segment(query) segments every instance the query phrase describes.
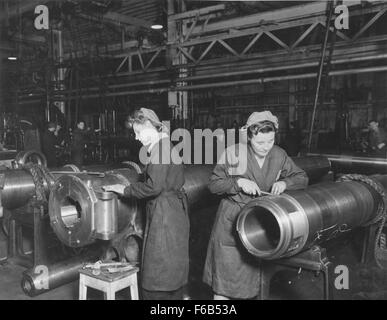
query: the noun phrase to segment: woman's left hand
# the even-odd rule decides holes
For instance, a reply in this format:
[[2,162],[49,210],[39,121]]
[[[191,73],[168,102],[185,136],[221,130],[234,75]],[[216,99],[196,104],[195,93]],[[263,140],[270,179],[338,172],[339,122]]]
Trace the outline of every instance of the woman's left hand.
[[274,183],[271,190],[271,193],[275,195],[278,195],[282,193],[286,190],[286,183],[283,181],[278,181]]
[[115,185],[110,185],[104,186],[101,188],[105,191],[114,192],[121,195],[124,194],[124,190],[126,186],[125,185],[117,184],[113,184]]

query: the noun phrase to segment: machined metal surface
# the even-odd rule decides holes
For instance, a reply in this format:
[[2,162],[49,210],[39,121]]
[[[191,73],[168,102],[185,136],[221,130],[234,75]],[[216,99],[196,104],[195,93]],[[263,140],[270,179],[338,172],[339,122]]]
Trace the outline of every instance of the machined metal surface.
[[[251,254],[259,258],[270,260],[292,256],[311,246],[334,238],[359,226],[363,226],[376,217],[378,207],[382,199],[375,189],[366,183],[354,181],[329,182],[313,185],[304,190],[296,191],[290,191],[278,196],[266,196],[253,200],[242,209],[237,219],[237,231],[244,246]],[[378,175],[372,177],[386,189],[387,185],[387,177]]]
[[301,157],[293,157],[292,159],[296,165],[302,169],[307,173],[309,180],[309,184],[315,183],[319,181],[326,175],[330,172],[331,168],[331,164],[328,158],[323,156],[305,156]]
[[[81,247],[91,243],[98,239],[108,240],[115,236],[114,241],[118,243],[122,242],[125,254],[134,257],[131,261],[138,260],[139,245],[136,240],[142,234],[143,216],[138,214],[140,210],[137,203],[129,199],[114,199],[113,193],[103,193],[101,186],[114,183],[126,184],[137,180],[139,176],[138,170],[132,166],[130,168],[114,170],[106,172],[98,168],[105,175],[90,175],[78,172],[63,174],[57,179],[54,191],[50,196],[49,212],[53,229],[60,240],[70,247]],[[190,209],[196,210],[202,207],[215,204],[218,198],[211,196],[207,187],[208,182],[214,166],[198,165],[186,166],[184,188],[186,192]],[[84,262],[94,260],[81,256],[49,266],[49,272],[45,281],[49,286],[49,290],[76,279],[78,275],[78,271]],[[329,170],[329,161],[320,157],[309,157],[305,158],[294,158],[295,163],[316,178],[324,176]],[[22,283],[23,290],[30,295],[35,295],[47,291],[41,285],[36,286],[37,281],[41,280],[32,268],[24,273]],[[100,219],[95,219],[95,213],[100,213]],[[110,201],[116,201],[116,207]],[[116,210],[117,215],[111,213]],[[131,236],[127,237],[128,230]],[[129,203],[122,203],[129,200]],[[96,261],[98,257],[94,256]]]
[[93,262],[99,259],[103,252],[102,248],[90,248],[87,252],[67,260],[46,266],[44,265],[36,266],[25,271],[22,278],[21,283],[22,290],[29,296],[35,296],[63,285],[77,279],[80,270],[85,262]]
[[[7,209],[12,209],[20,207],[26,204],[35,193],[35,185],[32,176],[28,171],[21,169],[14,169],[1,171],[4,175],[4,187],[1,193],[2,199],[2,206]],[[184,187],[187,192],[189,201],[196,203],[195,197],[198,196],[208,195],[207,189],[203,184],[207,182],[213,168],[211,165],[192,165],[187,167],[186,174],[187,182]],[[294,162],[307,173],[311,183],[318,181],[322,177],[330,171],[330,163],[326,157],[318,156],[309,156],[307,157],[293,157]],[[67,165],[61,168],[50,170],[56,179],[68,172],[70,174],[71,172],[80,173],[80,170],[75,166],[71,165]],[[84,167],[83,170],[104,172],[108,170],[122,168],[127,165],[124,164],[120,166],[116,165],[112,166],[101,165],[95,166]],[[45,184],[47,195],[49,191]]]
[[20,152],[16,155],[15,160],[16,165],[21,166],[25,165],[28,163],[33,163],[38,164],[45,167],[47,166],[47,162],[46,158],[42,152],[35,150],[26,150]]
[[[35,185],[31,173],[24,169],[19,168],[17,169],[9,169],[1,171],[4,176],[4,183],[3,188],[1,191],[1,205],[7,209],[15,209],[23,206],[35,195]],[[54,168],[49,170],[54,177],[56,179],[64,175],[72,174],[80,174],[82,173],[80,169],[74,165],[66,165],[60,168]],[[114,168],[122,168],[126,166],[125,164],[120,166],[116,165],[103,165],[82,167],[82,169],[87,172],[101,172],[103,173]],[[49,189],[46,183],[43,183],[47,196],[49,195]]]
[[[331,162],[332,168],[336,173],[341,173],[345,174],[354,173],[367,174],[365,175],[376,174],[387,174],[387,158],[373,157],[357,156],[349,155],[327,154],[321,154],[320,156],[327,158]],[[317,154],[307,154],[312,156],[319,156]]]
[[[105,185],[118,184],[128,185],[138,180],[139,176],[137,172],[132,168],[107,171],[102,175],[92,175],[85,173],[64,175],[58,178],[50,194],[49,205],[49,213],[52,228],[60,240],[69,247],[81,247],[93,243],[96,239],[109,240],[113,238],[129,224],[134,223],[138,215],[139,208],[137,202],[131,199],[121,197],[119,199],[114,193],[108,192],[104,192],[101,187]],[[72,212],[71,219],[74,223],[69,224],[66,212]],[[137,223],[136,227],[141,229],[141,223]]]
[[[119,169],[106,172],[102,175],[94,175],[78,173],[65,175],[58,178],[50,195],[49,206],[49,212],[52,228],[63,243],[71,247],[79,247],[93,243],[96,239],[109,240],[114,238],[124,227],[131,223],[136,229],[141,230],[141,223],[134,223],[139,217],[140,208],[135,200],[122,197],[106,199],[107,195],[102,192],[101,186],[113,184],[122,184],[126,185],[138,181],[139,173],[133,166],[125,169]],[[191,165],[185,167],[185,180],[184,189],[187,195],[189,205],[191,210],[215,203],[216,199],[209,191],[207,187],[214,165]],[[319,157],[307,157],[305,158],[293,158],[296,163],[315,179],[327,173],[329,169],[329,163],[326,159]]]
[[[109,240],[113,238],[120,232],[131,225],[141,234],[143,226],[142,221],[143,217],[139,215],[141,209],[137,201],[123,197],[116,197],[114,193],[102,191],[101,186],[113,184],[122,184],[126,185],[138,181],[140,176],[135,167],[124,169],[119,169],[106,172],[102,177],[88,174],[64,175],[57,180],[50,196],[49,205],[49,212],[52,228],[62,242],[71,247],[81,247],[94,242],[96,239]],[[214,201],[209,192],[207,185],[214,166],[187,166],[185,172],[185,182],[184,187],[190,208],[197,208],[208,205],[210,201]]]
[[6,170],[1,173],[4,174],[4,185],[1,194],[2,206],[7,209],[12,209],[20,207],[26,204],[27,201],[32,198],[35,193],[35,185],[32,176],[28,172],[21,169],[17,169],[13,170]]
[[[35,191],[36,187],[31,173],[26,170],[22,169],[9,169],[1,171],[4,176],[4,183],[3,188],[1,191],[1,203],[4,208],[9,209],[13,209],[18,208],[23,206],[35,195]],[[67,172],[72,172],[75,168],[68,167],[64,167],[60,169],[64,173],[58,174],[52,174],[56,178]],[[49,189],[46,183],[43,183],[47,194],[49,193]]]

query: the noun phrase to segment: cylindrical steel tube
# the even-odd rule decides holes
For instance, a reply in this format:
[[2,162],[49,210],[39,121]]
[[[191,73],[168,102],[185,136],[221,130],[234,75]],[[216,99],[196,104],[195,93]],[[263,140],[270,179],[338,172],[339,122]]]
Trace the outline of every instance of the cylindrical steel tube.
[[[91,222],[90,215],[90,201],[93,197],[90,189],[98,189],[105,184],[132,182],[138,178],[138,172],[134,169],[115,170],[103,176],[90,176],[86,174],[64,175],[57,181],[58,193],[53,192],[50,201],[50,214],[52,218],[52,222],[56,220],[54,231],[63,242],[71,246],[81,246],[94,241],[92,235],[90,227]],[[51,289],[76,279],[79,269],[87,259],[83,257],[77,257],[64,262],[49,266],[49,272],[47,278],[40,278],[32,269],[25,272],[22,281],[23,290],[30,295],[35,295],[45,291],[41,286],[36,286],[37,281],[44,279]],[[184,186],[190,208],[196,209],[208,205],[210,194],[207,188],[208,181],[213,169],[211,165],[192,165],[186,167],[185,175],[186,181]],[[321,177],[329,171],[329,161],[321,157],[306,157],[302,158],[294,158],[295,163],[315,178]],[[137,209],[134,203],[130,203],[132,209],[128,210],[125,206],[121,208],[118,202],[118,218],[117,222],[118,231],[123,230],[128,223],[136,223]],[[106,229],[101,224],[99,228]],[[63,217],[67,220],[62,222]],[[61,186],[64,190],[60,191]]]
[[321,156],[305,156],[301,157],[293,157],[292,159],[296,165],[305,171],[308,176],[309,180],[309,184],[315,183],[321,180],[331,169],[331,164],[328,158]]
[[[32,197],[35,193],[35,184],[32,175],[27,170],[21,169],[8,169],[1,172],[4,176],[4,186],[1,193],[2,206],[7,209],[15,209],[24,206]],[[79,168],[73,165],[65,165],[64,167],[51,169],[50,171],[56,179],[68,173],[80,172]],[[124,164],[119,165],[99,165],[82,167],[82,170],[89,171],[98,171],[103,173],[108,170],[112,170],[114,168],[122,168],[128,166]],[[44,186],[48,196],[49,190],[46,184],[44,182]]]
[[[248,203],[241,211],[237,220],[237,230],[242,243],[249,252],[256,257],[269,260],[292,256],[311,246],[334,238],[359,226],[365,225],[376,217],[378,207],[382,199],[374,188],[364,182],[349,181],[345,182],[329,182],[311,186],[304,190],[296,191],[290,191],[278,196],[265,196]],[[387,188],[387,176],[374,176],[373,178]]]
[[85,262],[94,262],[98,260],[103,253],[102,248],[92,248],[85,253],[67,260],[50,265],[42,265],[36,266],[23,272],[23,276],[21,282],[21,287],[26,294],[30,296],[35,296],[63,285],[77,279],[79,271]]
[[387,158],[365,157],[355,156],[341,155],[329,154],[325,154],[320,156],[328,158],[331,163],[333,169],[335,173],[344,173],[342,174],[358,173],[367,175],[374,174],[387,174]]
[[[104,229],[99,223],[103,224],[101,219],[106,215],[117,218],[117,230],[123,230],[128,223],[136,219],[139,208],[133,199],[120,198],[116,200],[118,205],[114,211],[110,205],[101,211],[103,201],[98,195],[102,191],[101,187],[112,184],[121,184],[128,185],[138,180],[139,175],[134,168],[109,171],[103,176],[83,174],[71,174],[58,178],[50,195],[49,206],[49,213],[52,227],[59,239],[68,246],[79,247],[93,243],[97,239],[110,240],[117,232],[104,233],[104,235],[97,231],[98,227]],[[208,205],[216,201],[216,197],[210,194],[207,185],[213,169],[213,165],[191,165],[185,167],[185,180],[184,189],[187,195],[189,205],[191,209],[197,209],[201,206]],[[303,158],[294,158],[295,163],[306,170],[312,181],[327,173],[329,169],[329,163],[326,159],[319,157],[307,157]],[[78,215],[77,223],[68,225],[67,216],[63,216],[69,206],[73,206],[71,220],[74,221],[76,211]],[[109,211],[104,213],[102,211]]]
[[1,173],[4,174],[4,186],[1,193],[2,206],[7,209],[13,209],[25,205],[28,200],[32,198],[35,193],[35,185],[32,176],[27,172],[23,170],[19,169],[13,170],[6,170]]
[[189,205],[191,209],[197,209],[204,206],[209,203],[211,196],[207,186],[214,167],[210,165],[190,165],[185,167],[185,180],[184,189],[187,195]]
[[[35,193],[35,185],[31,174],[24,170],[18,168],[13,170],[6,170],[2,172],[4,175],[4,187],[1,192],[2,202],[2,206],[7,209],[14,209],[25,205]],[[318,181],[322,177],[330,170],[330,162],[326,157],[318,156],[309,156],[307,157],[293,157],[294,162],[307,173],[311,183]],[[193,165],[187,167],[188,169],[186,173],[188,182],[185,186],[187,191],[192,190],[194,196],[199,190],[204,191],[208,194],[205,187],[203,187],[203,182],[210,176],[213,166],[208,166]],[[118,167],[116,165],[108,166],[104,165],[92,166],[82,168],[89,171],[97,171],[104,172]],[[62,176],[64,171],[72,172],[77,171],[76,167],[66,166],[59,169],[52,169],[55,178]],[[47,195],[49,190],[46,185]],[[125,164],[119,167],[125,167]]]
[[[102,175],[91,175],[87,173],[81,173],[65,175],[58,178],[50,193],[49,206],[49,213],[52,228],[61,241],[68,246],[73,247],[81,247],[93,243],[97,239],[110,240],[129,224],[134,224],[137,217],[138,209],[137,202],[132,199],[122,198],[118,198],[112,193],[103,191],[102,187],[106,185],[117,184],[127,185],[138,180],[139,175],[134,168],[128,168],[126,169],[120,169],[107,172]],[[67,217],[62,216],[71,205],[76,212],[77,210],[78,218],[74,224],[70,225],[66,222]],[[141,229],[141,224],[137,226]]]
[[[31,174],[27,170],[19,169],[8,169],[1,172],[4,176],[4,185],[1,191],[1,202],[3,207],[7,209],[13,209],[21,207],[25,205],[35,194],[35,186],[33,178]],[[74,170],[70,167],[64,167],[59,170],[64,171],[72,172]],[[49,190],[46,184],[44,184],[47,194],[48,195]],[[55,179],[63,174],[54,174]]]

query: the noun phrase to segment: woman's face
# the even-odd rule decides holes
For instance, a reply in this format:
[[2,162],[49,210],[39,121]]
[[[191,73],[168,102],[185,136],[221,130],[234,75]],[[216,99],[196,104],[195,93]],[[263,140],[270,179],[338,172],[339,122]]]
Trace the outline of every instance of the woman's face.
[[260,157],[264,157],[269,153],[272,148],[274,144],[275,138],[275,132],[273,131],[271,132],[263,133],[259,132],[257,135],[253,135],[250,141],[253,149],[256,154]]
[[85,126],[85,123],[84,122],[80,122],[78,123],[78,127],[80,130],[84,130]]
[[141,124],[135,123],[133,124],[133,128],[135,135],[136,140],[138,140],[145,146],[149,145],[150,144],[158,137],[158,133],[156,129],[149,123],[146,122],[145,124]]

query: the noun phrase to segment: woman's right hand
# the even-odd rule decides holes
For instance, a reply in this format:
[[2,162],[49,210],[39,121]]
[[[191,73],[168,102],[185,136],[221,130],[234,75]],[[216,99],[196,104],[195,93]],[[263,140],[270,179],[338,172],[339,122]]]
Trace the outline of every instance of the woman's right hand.
[[124,194],[124,191],[126,186],[125,185],[117,184],[113,184],[115,185],[110,185],[102,186],[102,190],[106,192],[113,192],[122,195]]
[[239,186],[246,194],[253,195],[260,195],[261,193],[260,189],[256,183],[256,182],[253,181],[248,179],[242,178],[241,178],[237,180],[238,187]]

